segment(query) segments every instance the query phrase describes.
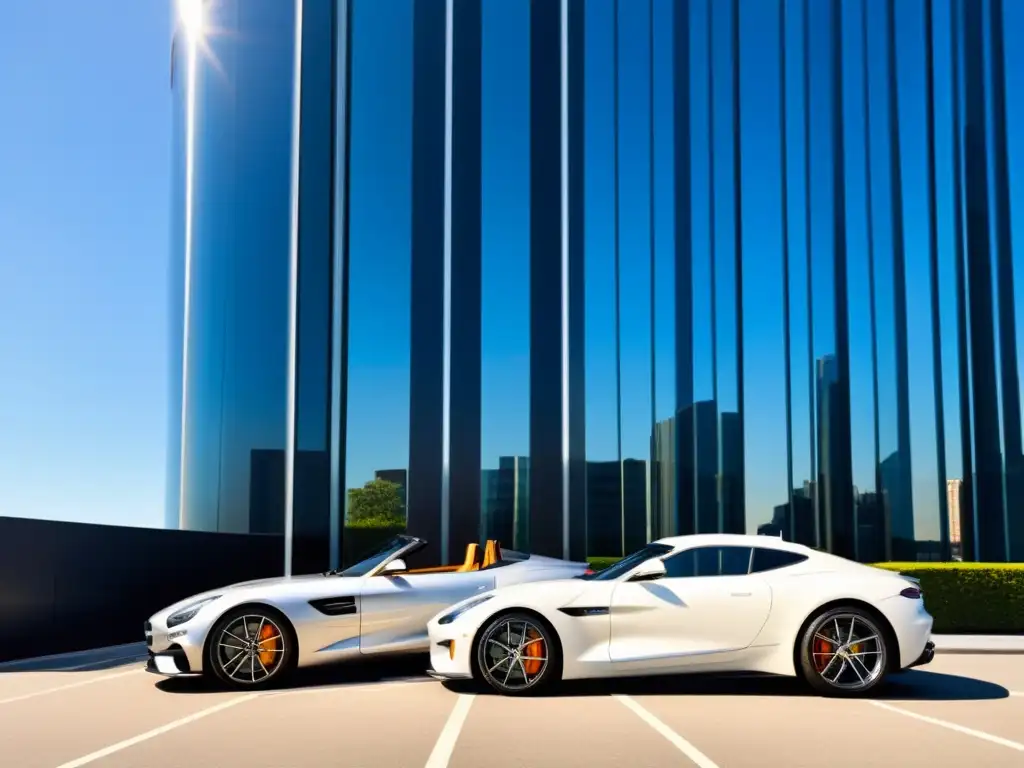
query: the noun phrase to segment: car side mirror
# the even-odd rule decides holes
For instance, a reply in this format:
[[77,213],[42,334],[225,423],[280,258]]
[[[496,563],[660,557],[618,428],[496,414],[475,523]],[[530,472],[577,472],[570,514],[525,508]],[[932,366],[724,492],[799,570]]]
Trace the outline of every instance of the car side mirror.
[[408,570],[404,560],[400,558],[393,560],[386,564],[382,571],[382,575],[389,575]]
[[667,571],[664,563],[661,559],[653,558],[644,562],[635,569],[630,577],[630,581],[646,581],[658,579],[666,576]]

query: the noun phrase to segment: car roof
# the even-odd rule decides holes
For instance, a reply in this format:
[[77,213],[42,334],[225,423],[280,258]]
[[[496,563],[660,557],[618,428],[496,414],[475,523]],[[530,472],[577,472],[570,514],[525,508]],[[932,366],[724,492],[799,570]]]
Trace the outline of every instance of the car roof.
[[804,545],[786,541],[782,538],[764,535],[742,534],[712,533],[714,534],[697,534],[669,537],[659,539],[653,542],[679,548],[691,548],[701,546],[739,546],[754,547],[802,553],[809,556],[817,553],[816,551]]

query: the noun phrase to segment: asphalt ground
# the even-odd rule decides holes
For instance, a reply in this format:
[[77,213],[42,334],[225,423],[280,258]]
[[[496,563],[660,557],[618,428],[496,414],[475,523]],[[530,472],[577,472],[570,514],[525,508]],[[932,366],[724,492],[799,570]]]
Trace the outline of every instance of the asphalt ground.
[[144,671],[141,661],[116,657],[59,671],[46,664],[0,669],[0,765],[16,768],[163,768],[168,766],[271,768],[338,767],[347,768],[544,768],[548,766],[659,768],[663,766],[864,768],[868,766],[1024,766],[1024,655],[941,654],[926,667],[897,676],[872,700],[831,700],[810,695],[796,680],[758,677],[682,677],[564,685],[549,696],[513,700],[423,677],[424,658],[299,673],[286,689],[253,694],[221,691],[195,679],[166,679]]

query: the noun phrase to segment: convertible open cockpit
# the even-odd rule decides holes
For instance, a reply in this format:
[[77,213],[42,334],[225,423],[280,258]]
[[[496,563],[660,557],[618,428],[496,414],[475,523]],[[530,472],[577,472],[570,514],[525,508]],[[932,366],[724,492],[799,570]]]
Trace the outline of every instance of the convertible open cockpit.
[[467,545],[464,558],[461,564],[408,569],[397,573],[406,574],[457,573],[476,571],[498,564],[502,559],[500,543],[496,540],[487,540],[482,551],[479,545],[474,542]]

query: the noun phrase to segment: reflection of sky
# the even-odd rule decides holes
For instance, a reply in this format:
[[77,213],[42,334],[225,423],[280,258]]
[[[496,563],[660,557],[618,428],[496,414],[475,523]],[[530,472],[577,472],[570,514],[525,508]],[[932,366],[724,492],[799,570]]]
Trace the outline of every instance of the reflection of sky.
[[[736,329],[733,258],[729,4],[714,3],[716,291],[712,294],[708,231],[708,176],[706,2],[694,2],[691,18],[694,399],[710,399],[715,391],[724,410],[737,408],[736,337],[743,336],[747,519],[762,523],[787,496],[783,284],[789,283],[794,485],[811,476],[812,360],[836,351],[832,261],[829,5],[811,4],[811,88],[812,308],[808,316],[805,227],[804,148],[800,3],[791,2],[788,24],[789,274],[783,275],[779,146],[777,16],[774,3],[744,3],[741,24],[743,326]],[[353,111],[349,486],[367,480],[377,468],[406,466],[408,459],[410,59],[411,3],[356,3]],[[483,466],[495,467],[499,455],[527,454],[529,402],[528,4],[525,0],[483,4]],[[874,285],[869,283],[865,199],[862,51],[859,5],[843,5],[843,66],[850,377],[854,484],[861,490],[874,489],[876,447],[871,421],[878,410],[880,460],[897,449],[895,322],[887,136],[884,3],[870,4],[869,63],[873,187]],[[896,4],[900,134],[903,179],[911,460],[918,537],[937,537],[938,471],[929,275],[922,3]],[[647,4],[620,2],[620,291],[622,455],[649,456],[651,385],[647,36]],[[611,0],[586,3],[586,259],[587,445],[589,459],[613,459],[617,453],[612,138]],[[660,420],[674,413],[674,288],[671,3],[656,0],[655,58],[655,413]],[[948,477],[960,476],[960,461],[951,205],[951,136],[949,3],[935,3],[940,322]],[[1012,200],[1018,221],[1024,204],[1024,132],[1011,127],[1024,124],[1024,54],[1008,45],[1008,104]],[[873,391],[869,304],[873,290],[878,330],[878,404]],[[1024,26],[1024,4],[1006,2],[1006,30]],[[1015,253],[1024,253],[1024,236],[1017,226]],[[716,343],[711,340],[713,297]]]

